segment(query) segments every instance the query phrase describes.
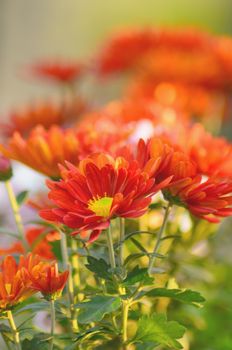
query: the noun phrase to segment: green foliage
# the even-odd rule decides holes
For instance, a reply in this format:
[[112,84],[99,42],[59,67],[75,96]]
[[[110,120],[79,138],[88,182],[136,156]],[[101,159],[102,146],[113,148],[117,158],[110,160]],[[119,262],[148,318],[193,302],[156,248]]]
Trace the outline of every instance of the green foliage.
[[17,195],[16,199],[19,206],[20,206],[25,202],[28,197],[29,191],[26,190],[21,192]]
[[153,278],[149,276],[147,269],[148,268],[139,268],[138,264],[131,272],[129,272],[126,278],[123,282],[122,285],[125,286],[131,286],[136,284],[139,283],[143,285],[148,285],[152,284],[154,280]]
[[90,300],[76,305],[81,310],[78,316],[78,321],[83,324],[87,324],[93,322],[101,321],[105,315],[117,310],[121,305],[121,301],[120,297],[107,296],[103,295],[98,295],[96,296],[91,298]]
[[149,297],[165,297],[177,300],[178,301],[190,304],[197,306],[200,303],[204,302],[205,300],[201,295],[200,293],[195,291],[190,290],[172,289],[160,288],[156,288],[146,292],[146,291],[140,293],[138,297],[141,297],[145,295]]
[[180,343],[176,340],[182,338],[185,332],[185,328],[181,325],[174,321],[168,322],[165,314],[155,314],[151,316],[142,316],[138,323],[138,328],[134,340],[135,343],[144,343],[148,345],[147,349],[152,349],[152,345],[154,348],[159,345],[163,345],[172,349],[181,349],[182,347]]
[[110,267],[106,262],[104,259],[96,259],[96,258],[92,256],[88,256],[87,259],[88,263],[86,266],[90,271],[94,272],[96,276],[105,280],[112,280],[112,274],[108,271],[110,271]]

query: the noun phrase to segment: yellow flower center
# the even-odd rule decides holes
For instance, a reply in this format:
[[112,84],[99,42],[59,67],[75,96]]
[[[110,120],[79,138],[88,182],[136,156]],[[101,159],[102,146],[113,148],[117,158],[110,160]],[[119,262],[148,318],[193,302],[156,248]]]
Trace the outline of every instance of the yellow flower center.
[[6,283],[5,285],[5,289],[8,295],[11,293],[11,289],[12,285],[10,283]]
[[113,200],[113,198],[111,197],[103,197],[101,198],[93,199],[89,201],[88,206],[88,208],[92,211],[98,216],[107,217],[109,216]]

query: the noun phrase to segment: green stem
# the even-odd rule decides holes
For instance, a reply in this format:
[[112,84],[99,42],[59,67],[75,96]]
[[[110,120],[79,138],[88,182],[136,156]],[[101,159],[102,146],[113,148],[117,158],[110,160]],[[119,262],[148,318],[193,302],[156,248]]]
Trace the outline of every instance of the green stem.
[[15,346],[17,350],[22,350],[19,336],[19,333],[15,324],[13,317],[12,312],[8,310],[7,312],[7,316],[9,324],[11,328],[13,336]]
[[109,225],[109,227],[107,231],[106,232],[107,243],[109,256],[110,264],[112,269],[115,269],[116,267],[114,252],[113,242],[112,238],[111,225]]
[[67,242],[66,236],[64,232],[60,231],[61,235],[61,247],[64,269],[69,271],[68,284],[67,282],[68,295],[71,318],[72,329],[74,333],[79,331],[79,329],[77,321],[77,313],[74,306],[74,287],[72,275],[72,269],[71,265],[69,261],[68,253]]
[[169,202],[166,208],[162,224],[160,230],[159,230],[155,246],[153,252],[153,257],[152,255],[149,262],[148,271],[150,275],[152,273],[152,269],[156,258],[155,254],[158,253],[159,248],[161,244],[161,240],[165,229],[166,227],[167,222],[169,215],[171,207],[171,205]]
[[125,219],[123,218],[119,218],[119,223],[120,235],[119,240],[120,240],[119,244],[120,242],[119,251],[119,266],[122,267],[123,265],[123,261],[124,251],[123,247],[124,249],[124,245],[125,229]]
[[13,189],[9,180],[4,182],[6,183],[5,184],[9,199],[12,209],[14,216],[15,221],[17,228],[20,240],[21,240],[26,251],[30,250],[29,249],[29,247],[24,235],[24,229],[22,219],[20,213],[18,204]]
[[50,350],[53,350],[54,332],[55,332],[55,316],[56,318],[55,311],[55,303],[54,299],[51,299],[50,302],[51,319],[51,334],[50,332],[51,336],[50,345]]
[[[79,267],[79,263],[77,253],[78,245],[77,247],[77,242],[75,239],[71,239],[71,244],[72,256],[71,261],[72,261],[73,279],[74,287],[74,291],[76,291],[80,289],[81,282],[80,281]],[[77,295],[77,300],[78,298],[78,293]]]
[[128,339],[127,332],[128,315],[129,309],[129,303],[126,301],[123,302],[122,313],[122,336],[123,346],[123,350],[127,350],[127,346],[126,343]]

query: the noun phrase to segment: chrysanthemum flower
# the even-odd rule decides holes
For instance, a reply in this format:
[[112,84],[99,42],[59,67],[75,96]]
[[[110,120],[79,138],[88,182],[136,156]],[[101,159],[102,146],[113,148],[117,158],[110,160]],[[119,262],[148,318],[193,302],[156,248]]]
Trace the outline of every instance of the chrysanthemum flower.
[[148,141],[146,144],[141,140],[139,144],[137,158],[141,165],[148,162],[148,159],[160,159],[159,164],[155,172],[155,175],[158,183],[169,176],[172,176],[172,179],[165,189],[162,190],[165,198],[172,204],[182,206],[186,208],[194,215],[212,222],[218,222],[220,217],[228,216],[232,215],[232,181],[215,180],[211,179],[206,181],[197,171],[197,165],[191,160],[187,154],[179,150],[175,150],[170,144],[164,144],[160,139],[155,138]]
[[17,264],[16,260],[11,256],[6,256],[0,265],[0,311],[3,311],[11,309],[14,306],[26,299],[33,294],[31,287],[31,282],[25,274],[25,268],[28,264],[28,260],[26,261],[24,257],[21,256],[19,263]]
[[31,268],[28,272],[32,285],[32,289],[35,291],[41,292],[45,298],[50,299],[54,299],[58,298],[61,294],[65,286],[69,273],[70,272],[66,271],[59,273],[58,269],[58,265],[56,262],[52,263],[40,262],[40,263]]
[[[48,243],[53,241],[60,240],[60,235],[57,231],[53,231],[46,233],[44,228],[40,227],[34,227],[27,229],[25,236],[29,246],[33,254],[36,254],[42,258],[49,260],[55,259],[55,256],[52,250],[52,246]],[[1,247],[0,251],[0,255],[3,256],[10,254],[26,254],[25,250],[21,242],[19,241],[12,243],[9,247],[5,248]]]
[[203,126],[199,124],[195,124],[192,128],[186,130],[186,134],[180,140],[180,144],[183,150],[187,152],[190,158],[194,161],[197,166],[198,173],[208,176],[213,176],[219,178],[232,178],[232,145],[225,138],[221,137],[213,137],[210,133],[205,130]]
[[165,112],[172,111],[177,113],[177,117],[181,113],[185,115],[185,119],[193,117],[197,119],[202,118],[206,119],[210,117],[212,121],[212,115],[225,115],[225,108],[226,96],[222,92],[217,89],[209,89],[203,86],[176,81],[157,81],[156,77],[148,77],[138,76],[129,83],[126,94],[132,100],[142,100],[146,99],[151,102],[156,103],[159,108]]
[[167,200],[171,203],[177,205],[182,206],[186,208],[194,215],[198,217],[215,223],[219,222],[220,217],[232,216],[232,182],[228,182],[224,181],[216,182],[209,180],[204,182],[201,176],[198,176],[192,179],[189,178],[185,183],[176,183],[175,185],[171,185],[170,188],[164,191],[164,195]]
[[41,125],[32,130],[28,138],[24,138],[17,132],[15,132],[8,142],[8,146],[0,145],[0,150],[5,156],[18,161],[50,177],[59,178],[59,171],[58,164],[64,164],[65,160],[78,164],[79,162],[79,154],[78,149],[79,143],[75,132],[71,130],[63,130],[56,126],[52,126],[49,130],[45,130]]
[[195,30],[186,29],[181,31],[176,29],[167,30],[148,28],[146,29],[131,29],[122,31],[112,36],[102,49],[97,58],[98,68],[99,73],[104,76],[110,74],[124,71],[126,70],[135,68],[142,59],[147,54],[153,49],[162,47],[175,48],[182,50],[201,50],[210,44],[210,37],[206,33],[202,33]]
[[77,121],[80,113],[84,112],[85,108],[84,102],[80,99],[76,99],[70,102],[65,100],[58,104],[47,101],[33,104],[26,107],[22,109],[15,110],[9,114],[8,119],[9,121],[4,123],[0,123],[2,136],[11,137],[16,130],[22,135],[27,135],[34,127],[38,125],[42,125],[45,129],[49,129],[53,125],[63,125],[67,124],[71,121]]
[[151,179],[148,174],[140,169],[136,161],[132,162],[128,162],[121,158],[114,159],[103,154],[97,156],[83,160],[78,169],[71,165],[68,165],[68,169],[63,168],[61,172],[63,179],[59,182],[48,181],[48,186],[50,189],[49,198],[56,204],[57,208],[53,209],[45,209],[40,212],[41,217],[49,221],[61,223],[77,230],[95,230],[89,240],[95,239],[101,230],[107,228],[114,217],[135,218],[143,215],[146,211],[151,201],[151,196],[164,187],[170,182],[170,177],[156,185],[155,178]]
[[43,62],[32,65],[30,71],[32,75],[38,78],[40,78],[50,80],[61,83],[72,83],[76,80],[80,78],[83,74],[86,68],[83,63],[77,62],[68,62],[50,61],[47,61]]

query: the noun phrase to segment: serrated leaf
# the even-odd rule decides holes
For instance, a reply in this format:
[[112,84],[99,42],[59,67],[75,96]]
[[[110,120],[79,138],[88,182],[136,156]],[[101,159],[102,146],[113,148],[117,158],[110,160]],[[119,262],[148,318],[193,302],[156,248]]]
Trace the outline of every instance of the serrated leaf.
[[140,283],[144,285],[148,285],[153,283],[154,279],[151,277],[150,277],[148,273],[147,268],[139,268],[138,264],[127,276],[125,280],[124,280],[122,284],[125,286],[129,286],[134,285],[138,283]]
[[104,259],[97,259],[91,256],[88,256],[87,259],[88,263],[89,264],[85,265],[90,271],[94,272],[97,276],[98,277],[107,280],[112,280],[112,274],[109,272],[108,271],[110,270],[110,266],[108,265]]
[[29,192],[29,191],[26,190],[21,192],[17,195],[16,199],[19,206],[20,206],[24,203],[28,196]]
[[177,300],[181,302],[187,303],[192,305],[196,305],[205,301],[205,300],[201,295],[200,293],[195,291],[190,290],[172,289],[160,288],[156,288],[146,292],[147,297],[148,296],[153,297],[166,297],[171,298]]
[[182,349],[182,345],[176,340],[182,338],[185,332],[185,328],[181,325],[175,321],[168,322],[165,314],[155,314],[151,316],[144,316],[139,319],[137,332],[135,337],[134,342],[139,343],[157,343],[157,345],[163,345],[168,347],[172,349]]
[[144,343],[144,341],[142,344],[138,344],[136,347],[136,350],[153,350],[157,348],[157,346],[160,346],[156,343],[152,342],[148,342]]
[[20,331],[20,340],[22,341],[26,339],[28,340],[32,340],[36,334],[37,333],[36,330],[31,327],[29,328],[25,328],[21,330]]
[[77,307],[81,310],[78,316],[78,320],[80,323],[87,324],[92,322],[101,321],[105,315],[110,313],[116,310],[120,307],[121,303],[121,301],[119,297],[106,296],[102,295],[97,295],[89,300],[89,301],[77,304]]

